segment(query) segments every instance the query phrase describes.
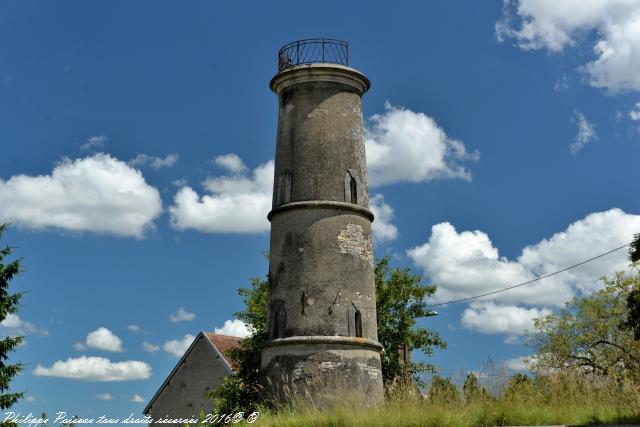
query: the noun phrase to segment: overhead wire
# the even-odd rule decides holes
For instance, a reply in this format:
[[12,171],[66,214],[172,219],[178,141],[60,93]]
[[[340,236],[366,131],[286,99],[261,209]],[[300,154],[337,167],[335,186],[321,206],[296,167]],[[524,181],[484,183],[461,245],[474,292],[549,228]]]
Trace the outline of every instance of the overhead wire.
[[493,291],[469,297],[451,300],[444,302],[426,305],[426,307],[432,307],[448,305],[472,300],[503,292],[539,281],[572,269],[580,266],[605,256],[631,245],[632,241],[623,245],[573,265],[542,276],[537,277],[531,280],[507,287],[498,289]]

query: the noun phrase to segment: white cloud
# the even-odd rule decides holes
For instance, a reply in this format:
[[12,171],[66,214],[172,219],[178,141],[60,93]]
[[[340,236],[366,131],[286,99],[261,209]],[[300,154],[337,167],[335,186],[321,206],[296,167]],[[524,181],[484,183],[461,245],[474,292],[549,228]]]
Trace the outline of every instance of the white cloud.
[[0,323],[0,327],[7,330],[7,332],[17,335],[26,335],[35,334],[45,336],[49,334],[47,330],[43,328],[37,326],[29,322],[23,320],[16,314],[12,313],[8,313],[4,320]]
[[[487,234],[477,230],[459,232],[448,222],[433,225],[428,243],[410,249],[407,254],[430,278],[439,288],[435,296],[436,301],[464,298],[489,292],[527,281],[539,276],[545,275],[578,263],[630,241],[634,233],[640,232],[640,215],[627,214],[618,208],[606,211],[593,213],[569,225],[567,229],[537,243],[524,248],[520,256],[514,260],[501,257]],[[522,287],[486,297],[472,305],[465,313],[464,325],[488,333],[503,333],[514,335],[523,329],[527,318],[532,319],[550,306],[561,306],[575,295],[586,295],[602,287],[599,277],[626,269],[628,264],[626,251],[620,250],[576,268]],[[517,305],[526,304],[526,309]]]
[[[567,229],[537,243],[524,248],[521,255],[514,261],[499,256],[498,249],[494,247],[488,235],[479,230],[458,232],[447,222],[434,225],[427,243],[408,250],[408,256],[428,274],[433,282],[438,285],[437,300],[444,300],[469,297],[530,280],[540,275],[545,275],[585,260],[629,241],[633,234],[640,231],[640,215],[628,214],[618,208],[606,211],[593,213],[569,225]],[[520,303],[561,306],[577,292],[589,293],[601,287],[599,278],[616,270],[624,270],[627,266],[626,252],[621,250],[574,269],[529,285],[485,298],[508,305]]]
[[105,394],[101,394],[95,395],[95,398],[99,400],[105,400],[103,401],[113,400],[113,396],[109,393],[103,393]]
[[637,121],[640,120],[640,102],[638,102],[637,104],[636,102],[634,109],[633,109],[629,112],[629,116],[631,120]]
[[37,400],[37,398],[35,396],[31,395],[27,395],[25,398],[26,401],[29,402],[33,402]]
[[208,193],[200,196],[189,186],[183,187],[175,194],[174,205],[169,208],[173,226],[179,230],[192,229],[206,232],[249,233],[261,233],[269,230],[269,223],[266,217],[271,207],[271,201],[273,185],[274,165],[273,160],[254,168],[251,176],[237,174],[229,176],[224,176],[207,179],[203,184]]
[[448,137],[433,119],[425,114],[385,103],[385,113],[373,115],[370,119],[371,125],[367,127],[366,151],[368,167],[369,183],[372,187],[401,182],[418,182],[441,178],[455,178],[470,179],[472,174],[459,163],[470,160],[477,160],[479,156],[478,152],[468,153],[462,142]]
[[87,350],[88,347],[83,343],[81,342],[76,342],[73,344],[73,348],[78,351],[82,351]]
[[143,153],[144,154],[139,154],[128,162],[129,165],[134,166],[149,165],[153,169],[157,170],[161,168],[173,166],[178,160],[178,154],[174,153],[170,154],[163,158],[155,156],[151,156]]
[[213,162],[217,165],[225,169],[229,172],[235,174],[241,174],[246,172],[247,168],[239,156],[233,153],[224,155],[220,155],[214,158]]
[[503,365],[508,369],[514,371],[527,371],[528,369],[527,365],[531,356],[522,356],[519,357],[508,359],[503,362]]
[[176,358],[180,358],[186,351],[195,339],[195,336],[188,334],[183,337],[183,339],[179,340],[172,340],[165,342],[163,346],[163,350]]
[[135,403],[144,403],[145,401],[143,397],[135,393],[129,401]]
[[391,224],[394,215],[394,211],[392,207],[384,202],[384,197],[380,194],[375,194],[370,200],[370,208],[374,215],[375,219],[372,225],[372,231],[377,242],[391,241],[397,238],[398,231],[395,225]]
[[150,366],[146,363],[141,361],[135,361],[111,362],[108,358],[83,356],[76,358],[70,358],[65,361],[56,361],[49,369],[39,364],[32,373],[36,376],[56,377],[79,380],[109,382],[117,381],[140,380],[148,379],[151,375],[152,371]]
[[154,353],[160,350],[160,347],[151,343],[144,341],[142,346],[145,351],[152,353]]
[[162,204],[158,190],[147,184],[141,173],[107,154],[100,153],[81,159],[71,160],[66,158],[56,165],[51,174],[38,176],[16,175],[5,181],[0,178],[0,222],[10,222],[23,227],[37,229],[54,228],[79,232],[86,231],[102,233],[110,233],[122,236],[142,237],[146,229],[152,227],[152,221],[162,212]]
[[553,52],[562,52],[565,48],[592,39],[587,35],[594,34],[597,38],[592,47],[596,58],[580,68],[587,76],[588,81],[592,86],[613,91],[626,90],[640,90],[640,75],[637,71],[640,67],[640,0],[505,0],[504,19],[496,24],[496,31],[499,40],[514,39],[523,50],[546,49]]
[[583,114],[577,111],[574,111],[574,116],[572,120],[578,127],[578,132],[574,139],[574,142],[570,145],[570,149],[572,154],[576,154],[588,143],[598,138],[595,129],[595,125],[587,120]]
[[524,334],[524,332],[533,330],[533,319],[540,318],[551,314],[550,310],[545,308],[541,309],[512,306],[497,305],[492,302],[483,303],[481,302],[472,303],[469,308],[465,309],[462,315],[461,322],[465,328],[475,330],[485,334],[507,334],[507,342],[513,342],[514,338]]
[[136,332],[140,331],[140,327],[139,326],[135,324],[131,324],[126,327],[128,331]]
[[74,348],[80,351],[88,348],[92,348],[106,351],[119,352],[123,351],[121,339],[115,335],[108,329],[104,327],[101,327],[96,330],[91,332],[87,335],[84,343],[78,342],[74,344]]
[[80,146],[80,149],[84,151],[89,150],[98,149],[102,149],[108,140],[107,136],[102,135],[97,136],[92,136],[86,139],[85,143]]
[[196,315],[185,310],[184,307],[180,307],[176,313],[174,314],[169,315],[169,319],[173,322],[191,321],[191,320],[195,319]]
[[245,337],[250,336],[251,332],[245,323],[238,319],[231,320],[226,320],[222,328],[215,328],[214,332],[218,334],[228,335],[232,336],[241,337]]

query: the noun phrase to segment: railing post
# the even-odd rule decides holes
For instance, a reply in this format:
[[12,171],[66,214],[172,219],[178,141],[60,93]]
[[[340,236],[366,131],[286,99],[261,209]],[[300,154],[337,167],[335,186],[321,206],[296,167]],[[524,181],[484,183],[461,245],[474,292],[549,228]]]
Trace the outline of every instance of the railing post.
[[300,62],[300,53],[299,51],[300,43],[299,40],[296,44],[297,59],[296,64],[297,66]]
[[325,43],[323,38],[322,43],[322,61],[324,64],[325,60]]

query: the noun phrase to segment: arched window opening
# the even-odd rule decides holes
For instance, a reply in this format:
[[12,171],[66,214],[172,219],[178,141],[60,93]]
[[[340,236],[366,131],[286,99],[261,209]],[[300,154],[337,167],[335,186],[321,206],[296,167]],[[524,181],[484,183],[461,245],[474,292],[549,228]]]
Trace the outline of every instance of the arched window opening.
[[350,169],[345,173],[344,183],[344,187],[345,202],[349,203],[358,204],[358,194],[359,180],[356,173],[354,169]]
[[363,337],[362,328],[362,321],[361,312],[356,310],[355,315],[355,336],[358,337]]
[[272,339],[282,338],[284,335],[284,331],[286,323],[286,312],[284,308],[284,303],[281,301],[275,301],[271,307],[271,312],[269,326],[269,337]]
[[273,207],[277,207],[291,202],[292,184],[292,174],[288,171],[286,171],[278,177],[278,181],[276,189],[275,206]]
[[357,183],[355,179],[356,178],[351,177],[350,182],[351,202],[351,203],[356,204],[358,203],[357,190]]
[[363,323],[363,318],[364,308],[362,302],[358,301],[353,301],[349,307],[349,314],[348,312],[349,319],[348,326],[349,336],[354,337],[360,337],[360,338],[364,336]]

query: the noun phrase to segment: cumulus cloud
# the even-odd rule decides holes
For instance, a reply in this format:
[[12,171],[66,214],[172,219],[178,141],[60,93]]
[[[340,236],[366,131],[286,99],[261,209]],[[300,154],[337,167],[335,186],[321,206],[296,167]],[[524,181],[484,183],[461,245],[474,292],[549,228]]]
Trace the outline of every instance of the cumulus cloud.
[[135,324],[132,324],[127,326],[127,330],[134,332],[136,332],[140,331],[140,327],[139,326]]
[[36,376],[57,377],[78,380],[107,382],[149,379],[152,372],[150,365],[144,362],[134,360],[119,362],[111,362],[109,359],[101,357],[94,357],[82,356],[77,358],[70,358],[65,361],[56,361],[52,366],[48,368],[38,364],[33,373]]
[[391,241],[397,238],[398,231],[395,225],[391,224],[394,215],[394,211],[392,207],[384,202],[384,197],[380,194],[375,194],[370,200],[370,210],[374,213],[375,219],[372,225],[372,229],[376,243],[377,242]]
[[151,353],[154,353],[160,350],[160,347],[151,343],[144,341],[142,345],[144,350]]
[[162,212],[162,204],[158,190],[147,184],[141,173],[107,154],[99,153],[85,158],[73,160],[66,158],[57,164],[50,175],[31,176],[23,175],[14,176],[5,181],[0,178],[0,222],[10,222],[23,227],[35,229],[53,228],[79,232],[109,233],[122,236],[143,237],[145,231],[152,226],[152,221]]
[[636,121],[640,120],[640,102],[635,104],[635,108],[633,109],[629,112],[629,116],[631,120]]
[[9,313],[0,323],[0,327],[4,329],[7,332],[13,335],[28,335],[35,334],[44,336],[48,336],[48,331],[29,322],[22,320],[18,315],[13,313]]
[[180,358],[186,351],[195,339],[194,335],[187,334],[181,339],[176,340],[172,340],[165,342],[163,346],[163,350],[176,358]]
[[[618,208],[606,211],[593,213],[569,225],[567,229],[537,243],[524,248],[518,258],[510,260],[500,255],[487,234],[479,230],[458,232],[449,222],[434,225],[427,243],[408,250],[407,255],[429,275],[430,279],[439,287],[435,296],[438,301],[470,297],[514,285],[576,264],[629,241],[632,235],[640,231],[640,215],[628,214]],[[575,295],[586,295],[602,287],[599,278],[614,271],[623,270],[627,267],[626,251],[618,251],[579,267],[525,286],[489,296],[470,306],[463,321],[465,326],[487,333],[504,333],[514,335],[525,328],[526,321],[544,313],[545,307],[561,306]],[[507,329],[503,322],[510,322],[518,315],[514,329]],[[527,307],[517,307],[523,304]]]
[[88,348],[92,348],[106,351],[119,352],[123,351],[121,339],[115,335],[108,329],[104,327],[101,327],[96,330],[89,333],[86,338],[83,344],[78,342],[73,345],[76,350],[85,350]]
[[273,185],[274,161],[270,161],[255,168],[250,175],[235,173],[231,175],[209,178],[203,184],[208,194],[200,196],[189,186],[182,187],[175,196],[173,205],[169,208],[173,226],[179,230],[192,229],[206,232],[237,233],[260,233],[268,231],[269,223],[266,216],[270,209]]
[[149,165],[152,169],[156,170],[167,167],[172,167],[178,160],[178,154],[174,153],[170,154],[163,158],[155,156],[151,156],[144,153],[139,154],[127,163],[132,166],[136,166]]
[[98,136],[92,136],[86,139],[85,143],[80,146],[81,150],[85,151],[104,148],[105,143],[109,140],[105,135],[100,135]]
[[368,167],[369,183],[372,187],[402,182],[418,182],[441,178],[460,178],[470,180],[471,174],[461,163],[471,160],[477,160],[479,156],[477,152],[469,153],[461,141],[450,138],[434,120],[425,114],[385,103],[385,113],[372,116],[367,127],[366,151]]
[[233,153],[224,155],[220,155],[214,158],[213,162],[217,165],[225,169],[229,172],[235,174],[239,174],[244,173],[248,170],[246,166],[238,155]]
[[521,356],[514,358],[508,359],[503,362],[503,365],[508,369],[514,371],[528,371],[528,363],[531,356]]
[[552,313],[549,309],[528,308],[515,306],[498,305],[492,302],[486,303],[474,303],[468,308],[464,310],[461,320],[463,327],[475,330],[485,334],[507,334],[507,342],[513,342],[517,336],[523,335],[527,331],[533,330],[533,320],[537,318],[542,318]]
[[101,394],[95,395],[95,398],[99,400],[110,401],[108,400],[113,400],[113,396],[109,393],[103,393],[105,394]]
[[574,111],[574,116],[572,120],[574,124],[576,124],[578,128],[578,132],[574,139],[574,142],[570,146],[571,153],[575,155],[588,143],[598,138],[595,129],[595,125],[587,120],[583,114],[577,111]]
[[173,322],[178,323],[176,322],[189,321],[194,320],[196,315],[185,310],[184,307],[180,307],[176,313],[169,315],[169,319]]
[[640,75],[637,71],[640,67],[640,0],[505,0],[504,18],[496,24],[496,32],[499,40],[512,39],[524,50],[545,49],[554,52],[561,52],[567,47],[575,46],[584,41],[593,40],[588,35],[592,34],[596,36],[592,47],[595,59],[579,68],[584,72],[592,86],[613,91],[626,90],[640,90]]
[[133,403],[144,403],[145,401],[143,397],[137,394],[134,394],[129,401]]
[[250,336],[251,332],[245,323],[238,319],[231,320],[226,320],[222,328],[215,328],[214,332],[218,334],[228,335],[232,336],[241,337],[245,337]]

